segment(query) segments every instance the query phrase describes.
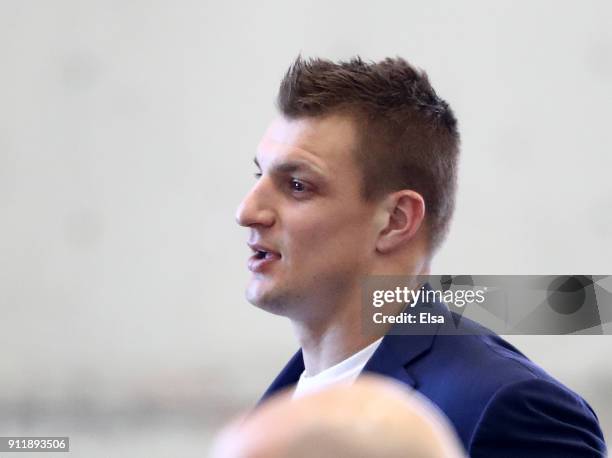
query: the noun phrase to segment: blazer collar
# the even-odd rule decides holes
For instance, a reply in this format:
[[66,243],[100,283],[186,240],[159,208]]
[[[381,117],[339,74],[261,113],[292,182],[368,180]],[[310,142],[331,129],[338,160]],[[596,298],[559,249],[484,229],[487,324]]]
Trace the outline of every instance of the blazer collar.
[[386,335],[383,339],[379,347],[367,363],[362,372],[368,372],[390,377],[396,379],[416,388],[416,382],[407,369],[411,362],[429,350],[433,343],[434,335]]
[[281,390],[296,383],[305,368],[301,349],[299,349],[293,356],[282,370],[277,376],[258,402],[258,405],[272,395]]

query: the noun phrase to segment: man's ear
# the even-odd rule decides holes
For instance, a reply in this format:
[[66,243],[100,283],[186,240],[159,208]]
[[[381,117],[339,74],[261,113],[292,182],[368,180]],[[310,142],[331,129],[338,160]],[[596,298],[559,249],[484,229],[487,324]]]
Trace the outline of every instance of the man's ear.
[[417,192],[410,190],[401,190],[388,195],[383,204],[383,223],[384,227],[380,231],[376,245],[377,251],[381,253],[387,253],[392,251],[398,247],[413,239],[423,222],[425,214],[425,203],[423,197]]

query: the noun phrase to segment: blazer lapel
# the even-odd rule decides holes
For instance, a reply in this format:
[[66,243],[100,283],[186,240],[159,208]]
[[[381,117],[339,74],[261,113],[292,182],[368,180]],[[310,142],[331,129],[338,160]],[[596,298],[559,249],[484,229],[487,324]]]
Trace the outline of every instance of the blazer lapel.
[[418,384],[407,369],[410,363],[417,358],[427,352],[433,343],[435,335],[396,335],[388,334],[383,339],[380,345],[374,354],[367,363],[362,372],[363,373],[369,372],[378,374],[396,379],[416,389]]
[[258,405],[277,392],[291,385],[296,384],[300,376],[304,370],[304,364],[302,355],[302,351],[300,348],[294,355],[274,380],[258,402]]
[[[418,358],[426,355],[434,343],[435,337],[440,329],[440,325],[431,328],[431,333],[411,333],[406,324],[395,324],[383,339],[377,350],[365,366],[363,372],[369,372],[391,377],[403,382],[416,389],[418,384],[414,378],[409,372],[409,365]],[[444,316],[446,324],[451,318],[450,312],[443,303],[436,302],[426,302],[420,301],[417,306],[430,308],[432,312]],[[431,289],[430,284],[425,284],[425,289]]]
[[[376,351],[366,364],[362,372],[375,373],[393,378],[407,384],[416,389],[417,383],[407,370],[407,366],[414,360],[427,352],[433,343],[435,335],[399,335],[389,334],[384,337]],[[304,370],[303,358],[301,349],[294,355],[265,392],[259,401],[258,405],[274,394],[296,383]]]

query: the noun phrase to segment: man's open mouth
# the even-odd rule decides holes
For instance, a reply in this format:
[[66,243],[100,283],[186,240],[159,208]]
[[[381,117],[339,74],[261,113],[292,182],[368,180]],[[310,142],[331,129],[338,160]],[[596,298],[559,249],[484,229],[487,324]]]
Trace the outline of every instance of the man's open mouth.
[[253,252],[253,254],[249,260],[248,266],[250,270],[255,271],[260,271],[273,261],[281,259],[281,254],[267,249],[268,247],[257,244],[249,244],[249,246]]
[[254,254],[254,258],[258,260],[271,259],[278,259],[280,258],[280,254],[275,252],[258,249],[259,250],[256,250]]
[[271,256],[270,252],[262,250],[257,250],[255,254],[255,258],[258,259],[264,259]]

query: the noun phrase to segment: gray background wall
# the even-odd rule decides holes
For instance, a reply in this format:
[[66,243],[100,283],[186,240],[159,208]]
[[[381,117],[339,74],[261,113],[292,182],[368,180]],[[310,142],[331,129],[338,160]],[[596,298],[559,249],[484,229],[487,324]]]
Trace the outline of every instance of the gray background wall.
[[[252,183],[252,157],[260,135],[274,114],[273,98],[280,78],[295,55],[347,58],[357,53],[370,60],[398,54],[427,70],[437,91],[452,104],[460,121],[463,149],[458,208],[450,238],[433,266],[437,273],[520,274],[612,273],[612,205],[610,120],[612,113],[612,9],[610,2],[501,1],[305,2],[34,1],[4,0],[0,2],[0,424],[0,434],[70,435],[74,456],[201,456],[213,431],[232,414],[252,404],[296,347],[288,322],[253,309],[242,297],[246,277],[246,232],[233,223],[234,209]],[[512,337],[525,353],[587,398],[597,411],[608,436],[612,436],[611,336]]]

